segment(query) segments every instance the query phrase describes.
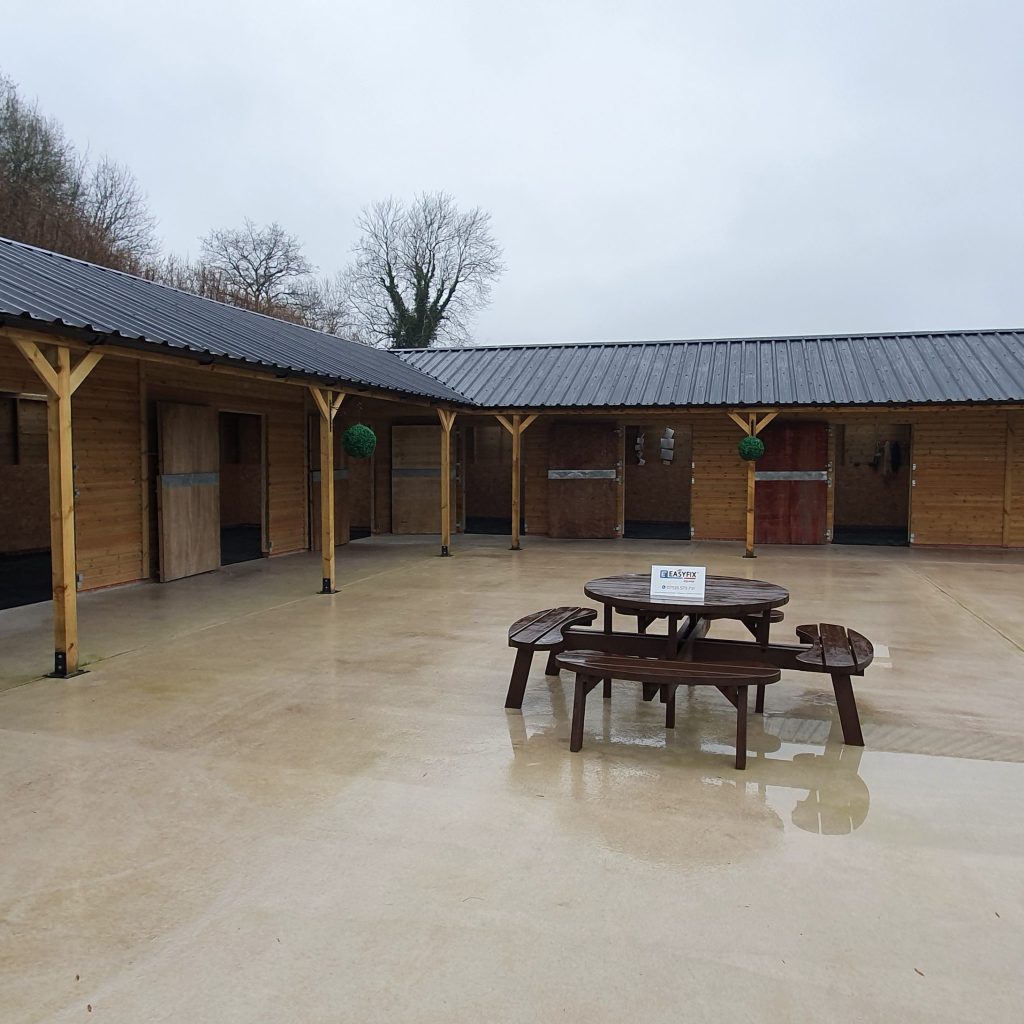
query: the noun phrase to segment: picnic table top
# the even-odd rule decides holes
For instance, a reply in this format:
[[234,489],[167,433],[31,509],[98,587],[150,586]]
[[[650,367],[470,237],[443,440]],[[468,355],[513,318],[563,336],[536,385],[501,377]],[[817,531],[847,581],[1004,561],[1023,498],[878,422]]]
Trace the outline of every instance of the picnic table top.
[[650,573],[633,573],[594,579],[585,584],[584,593],[592,599],[614,607],[723,618],[739,618],[776,608],[787,603],[791,597],[785,588],[765,581],[712,575],[706,577],[705,596],[702,603],[694,603],[688,599],[675,596],[653,597],[650,592]]

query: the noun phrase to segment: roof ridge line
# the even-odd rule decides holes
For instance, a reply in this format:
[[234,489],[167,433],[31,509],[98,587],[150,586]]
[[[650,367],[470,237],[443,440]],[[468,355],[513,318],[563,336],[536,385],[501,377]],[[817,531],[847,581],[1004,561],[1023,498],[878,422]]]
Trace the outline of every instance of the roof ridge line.
[[979,335],[1011,335],[1024,334],[1024,327],[1012,328],[1005,327],[946,330],[851,332],[826,334],[771,335],[665,339],[586,341],[486,344],[397,349],[393,350],[396,354],[492,351],[500,350],[511,351],[554,348],[563,349],[573,348],[705,344],[769,342],[803,342],[866,339],[893,339]]

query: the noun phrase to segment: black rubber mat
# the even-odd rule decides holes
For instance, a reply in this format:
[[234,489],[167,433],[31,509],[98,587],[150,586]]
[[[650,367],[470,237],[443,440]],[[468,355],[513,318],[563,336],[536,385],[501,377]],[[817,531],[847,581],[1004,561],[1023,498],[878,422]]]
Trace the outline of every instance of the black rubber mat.
[[0,609],[11,608],[48,600],[52,598],[51,561],[49,550],[38,552],[0,555]]

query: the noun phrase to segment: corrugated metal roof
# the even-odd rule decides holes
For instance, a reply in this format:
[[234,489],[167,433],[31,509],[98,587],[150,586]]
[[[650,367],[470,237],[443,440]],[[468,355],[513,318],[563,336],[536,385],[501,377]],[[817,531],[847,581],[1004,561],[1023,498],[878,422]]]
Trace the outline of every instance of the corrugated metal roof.
[[1024,401],[1024,331],[999,330],[938,333],[506,346],[403,351],[400,357],[466,396],[474,404],[495,408],[656,407],[921,404]]
[[463,396],[389,353],[122,273],[0,237],[0,319],[30,327],[37,323],[82,329],[106,336],[110,343],[142,342],[262,367],[281,373],[285,370],[334,382],[359,385],[444,401],[465,403]]

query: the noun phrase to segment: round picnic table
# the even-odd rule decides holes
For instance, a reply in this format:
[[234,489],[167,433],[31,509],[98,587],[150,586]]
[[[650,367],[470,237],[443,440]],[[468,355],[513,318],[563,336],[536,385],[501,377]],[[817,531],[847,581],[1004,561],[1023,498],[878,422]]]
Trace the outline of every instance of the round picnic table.
[[[743,621],[761,647],[767,647],[772,611],[788,602],[790,595],[785,588],[766,581],[707,575],[704,600],[698,603],[680,596],[651,596],[649,573],[634,573],[594,579],[584,585],[586,595],[604,606],[604,632],[612,633],[612,610],[638,615],[641,633],[652,618],[668,617],[667,657],[674,658],[682,657],[688,639],[701,635],[702,624],[714,619],[728,618]],[[679,621],[685,618],[687,622],[683,630],[679,630]]]

